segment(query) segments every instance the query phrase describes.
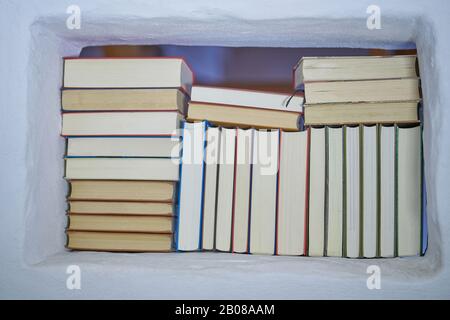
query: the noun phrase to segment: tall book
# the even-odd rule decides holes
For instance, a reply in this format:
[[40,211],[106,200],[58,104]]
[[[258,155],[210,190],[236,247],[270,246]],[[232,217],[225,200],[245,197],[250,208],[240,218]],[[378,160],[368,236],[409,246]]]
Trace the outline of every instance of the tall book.
[[181,171],[180,175],[182,180],[180,184],[179,199],[178,217],[176,235],[176,249],[182,251],[191,251],[201,249],[202,202],[203,204],[204,176],[204,161],[206,126],[206,122],[190,123],[185,122],[183,132],[183,145]]
[[326,226],[326,236],[327,240],[326,247],[326,256],[341,257],[343,253],[342,251],[343,245],[343,197],[344,193],[343,186],[343,158],[343,131],[342,127],[326,127],[327,153],[327,171],[326,169],[327,176],[326,211],[327,209]]
[[255,254],[275,254],[275,249],[276,208],[277,188],[278,156],[279,146],[279,130],[263,131],[255,131],[255,136],[253,148],[252,187],[250,217],[250,253]]
[[422,199],[421,162],[422,155],[421,150],[421,130],[420,126],[406,127],[397,127],[397,151],[396,149],[397,157],[397,222],[397,248],[399,256],[412,256],[420,254],[421,244],[422,209],[421,204]]
[[216,223],[217,201],[217,191],[219,167],[221,129],[218,127],[208,127],[206,133],[205,167],[205,184],[203,202],[202,249],[207,250],[211,250],[215,249],[215,235]]
[[378,161],[377,148],[378,144],[377,133],[377,126],[362,126],[362,157],[361,161],[362,171],[362,184],[360,187],[362,190],[362,212],[363,236],[363,256],[367,258],[372,258],[377,256],[377,252],[378,214]]
[[309,166],[310,170],[309,187],[309,216],[308,218],[309,224],[308,237],[309,235],[308,246],[308,256],[324,256],[325,240],[325,172],[326,166],[325,159],[326,141],[325,128],[313,128],[310,129],[311,134],[310,141],[310,153]]
[[276,253],[280,255],[304,255],[305,241],[306,214],[307,166],[307,131],[297,132],[287,132],[281,131],[280,144],[280,159],[278,179],[278,187],[277,230]]
[[361,155],[361,142],[360,127],[348,127],[344,127],[345,143],[345,181],[346,187],[344,191],[345,195],[346,210],[345,211],[345,234],[346,238],[345,247],[345,257],[356,258],[361,256],[361,203],[361,180],[361,167],[360,163]]
[[232,252],[240,253],[244,253],[248,252],[249,211],[250,207],[251,188],[252,160],[253,142],[255,133],[255,129],[237,129],[236,134],[236,155],[235,170],[234,191],[232,219],[233,223],[232,230]]
[[215,240],[216,248],[214,249],[221,251],[231,251],[231,242],[233,206],[235,181],[235,165],[236,129],[232,128],[233,129],[222,128],[220,136],[220,151],[218,180],[217,191],[217,201],[216,224]]
[[395,171],[395,152],[396,148],[395,137],[395,130],[394,126],[380,126],[380,184],[383,188],[380,188],[380,257],[395,257]]

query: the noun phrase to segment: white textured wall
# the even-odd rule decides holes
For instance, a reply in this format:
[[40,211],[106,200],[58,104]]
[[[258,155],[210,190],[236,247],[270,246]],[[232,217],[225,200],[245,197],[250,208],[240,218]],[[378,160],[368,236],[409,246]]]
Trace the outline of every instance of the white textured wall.
[[[23,2],[0,0],[0,298],[287,298],[413,298],[450,297],[450,207],[449,190],[450,168],[450,110],[446,105],[450,99],[449,29],[450,3],[444,0],[414,1],[377,1],[382,13],[382,29],[370,31],[366,27],[366,8],[372,1],[225,1],[215,4],[208,0],[192,1],[122,1],[88,0],[66,1],[36,0]],[[167,254],[142,254],[72,253],[64,251],[65,202],[66,184],[63,179],[64,140],[60,137],[59,91],[62,77],[62,56],[77,55],[85,45],[126,44],[169,44],[194,45],[310,47],[411,47],[411,43],[416,43],[420,62],[425,110],[425,152],[430,242],[427,255],[422,257],[376,260],[322,259],[201,253]],[[70,264],[80,265],[82,272],[82,290],[66,290],[66,267]],[[371,264],[380,265],[382,273],[382,290],[366,289],[366,267]],[[72,3],[82,8],[81,30],[68,30],[65,25],[66,9]]]

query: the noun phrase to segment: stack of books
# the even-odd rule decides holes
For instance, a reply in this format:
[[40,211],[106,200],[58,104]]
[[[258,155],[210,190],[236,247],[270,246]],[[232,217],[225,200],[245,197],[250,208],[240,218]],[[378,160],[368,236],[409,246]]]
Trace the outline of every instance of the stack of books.
[[371,123],[409,123],[418,121],[417,105],[420,99],[417,60],[416,55],[401,55],[397,56],[375,57],[368,56],[350,57],[305,57],[301,59],[294,69],[294,84],[296,89],[304,88],[305,102],[304,114],[305,118],[305,125],[333,125]]
[[65,176],[70,184],[67,236],[67,248],[79,250],[134,251],[170,251],[173,247],[173,242],[176,184],[179,179],[180,145],[179,130],[185,112],[193,80],[193,74],[181,58],[147,58],[103,59],[65,58],[64,63],[64,82],[62,92],[62,135],[68,139],[65,162]]
[[418,104],[421,100],[416,56],[392,56],[388,57],[306,57],[300,60],[295,69],[295,89],[303,88],[305,99],[304,115],[307,128],[309,145],[308,228],[308,255],[313,256],[378,257],[387,257],[417,255],[422,253],[423,218],[422,187],[422,152],[421,127],[418,114]]

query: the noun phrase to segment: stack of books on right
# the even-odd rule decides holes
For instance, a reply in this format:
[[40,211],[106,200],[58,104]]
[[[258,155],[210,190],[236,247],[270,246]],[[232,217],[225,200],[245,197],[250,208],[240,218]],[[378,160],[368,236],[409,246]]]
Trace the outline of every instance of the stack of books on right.
[[422,130],[419,114],[420,98],[420,87],[417,58],[414,54],[383,57],[366,56],[356,57],[303,57],[294,69],[294,85],[297,90],[305,90],[304,121],[310,141],[309,176],[309,204],[308,255],[313,256],[341,256],[355,258],[410,256],[423,254],[422,239],[424,235],[423,225]]

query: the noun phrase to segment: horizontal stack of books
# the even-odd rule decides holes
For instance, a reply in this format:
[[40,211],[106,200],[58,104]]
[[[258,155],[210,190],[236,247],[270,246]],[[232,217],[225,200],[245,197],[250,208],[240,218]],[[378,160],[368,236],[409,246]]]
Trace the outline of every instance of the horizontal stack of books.
[[418,121],[418,103],[420,99],[417,60],[415,55],[401,55],[397,56],[375,57],[366,56],[354,57],[303,57],[294,69],[294,84],[296,89],[304,88],[305,100],[304,114],[305,118],[305,125],[333,125],[369,123],[409,123]]
[[173,226],[176,196],[176,183],[179,179],[180,143],[178,130],[185,112],[194,76],[182,59],[168,58],[89,59],[67,58],[64,62],[64,86],[62,90],[62,135],[67,137],[65,176],[70,185],[67,237],[67,248],[79,250],[134,251],[170,251],[173,247]]

